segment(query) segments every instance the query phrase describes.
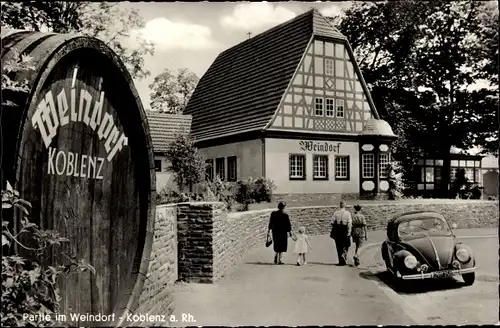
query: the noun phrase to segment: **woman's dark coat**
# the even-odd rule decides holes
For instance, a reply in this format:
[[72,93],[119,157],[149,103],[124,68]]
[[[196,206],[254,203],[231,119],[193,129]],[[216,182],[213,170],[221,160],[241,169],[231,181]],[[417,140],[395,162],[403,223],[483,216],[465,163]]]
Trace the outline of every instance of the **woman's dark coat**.
[[291,232],[291,225],[289,217],[287,213],[278,210],[271,213],[269,224],[269,228],[272,233],[274,251],[279,253],[287,251],[288,233]]

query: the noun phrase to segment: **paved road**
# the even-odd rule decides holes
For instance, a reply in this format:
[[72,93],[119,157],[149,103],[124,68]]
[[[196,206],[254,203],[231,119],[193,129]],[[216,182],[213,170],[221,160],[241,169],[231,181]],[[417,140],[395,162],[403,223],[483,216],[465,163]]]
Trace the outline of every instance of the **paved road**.
[[[441,308],[456,307],[456,312],[447,310],[449,314],[455,313],[462,314],[468,305],[477,301],[477,293],[483,292],[481,299],[488,299],[487,305],[474,307],[474,315],[465,318],[461,323],[474,323],[476,319],[493,318],[489,323],[495,322],[494,317],[498,312],[498,288],[495,283],[482,281],[486,277],[494,277],[494,265],[489,265],[486,273],[480,273],[477,284],[454,294],[443,294],[401,295],[396,293],[386,286],[380,278],[376,247],[367,248],[362,257],[364,264],[358,268],[351,266],[339,267],[334,264],[337,260],[333,243],[327,236],[318,236],[310,238],[313,248],[308,257],[309,266],[295,267],[295,256],[290,253],[284,258],[286,265],[278,266],[272,264],[273,251],[264,247],[253,250],[241,264],[230,270],[224,278],[216,284],[177,284],[175,295],[175,314],[178,319],[184,314],[191,314],[196,322],[178,323],[178,326],[195,325],[211,325],[234,326],[242,325],[257,326],[281,325],[286,326],[311,325],[388,325],[395,324],[406,325],[430,323],[437,324],[448,323],[449,315],[445,316],[435,309],[433,304],[438,304]],[[497,256],[492,261],[486,251],[477,256],[480,263],[498,263]],[[420,306],[416,315],[415,309],[404,302],[423,302],[426,306]],[[370,238],[375,241],[382,240],[384,232],[371,233]],[[472,247],[484,250],[492,245],[478,246],[467,240]],[[496,308],[493,312],[493,297],[497,299]],[[482,238],[490,243],[493,239]],[[471,303],[470,297],[476,297]],[[498,245],[491,249],[498,250]],[[447,297],[451,302],[446,304]]]
[[399,290],[394,286],[393,281],[387,272],[380,251],[380,246],[368,247],[361,256],[362,263],[359,275],[368,279],[372,279],[384,293],[396,302],[400,303],[404,311],[411,316],[413,320],[421,324],[437,325],[486,324],[495,324],[499,322],[498,255],[498,246],[497,229],[477,229],[464,231],[457,230],[457,237],[470,246],[475,251],[477,262],[476,283],[472,286],[464,286],[461,278],[426,282],[412,282],[410,287],[403,291]]

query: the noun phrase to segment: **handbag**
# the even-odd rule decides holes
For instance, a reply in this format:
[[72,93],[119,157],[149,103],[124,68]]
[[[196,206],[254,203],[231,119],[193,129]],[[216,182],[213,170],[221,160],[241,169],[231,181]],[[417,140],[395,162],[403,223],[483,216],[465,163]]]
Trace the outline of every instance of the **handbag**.
[[265,246],[268,247],[272,244],[273,240],[272,242],[272,239],[270,235],[267,235]]

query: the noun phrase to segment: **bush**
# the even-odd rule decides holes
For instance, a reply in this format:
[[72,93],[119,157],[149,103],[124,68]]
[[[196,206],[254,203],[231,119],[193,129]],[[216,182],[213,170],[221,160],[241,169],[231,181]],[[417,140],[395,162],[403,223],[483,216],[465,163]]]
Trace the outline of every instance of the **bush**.
[[210,182],[205,182],[200,185],[202,193],[180,193],[173,190],[165,189],[157,193],[157,204],[169,204],[196,201],[208,201],[221,202],[225,204],[227,209],[231,210],[236,202],[242,205],[236,210],[241,211],[247,211],[251,203],[270,202],[272,194],[276,187],[272,181],[264,178],[249,178],[245,180],[240,180],[235,183],[222,181],[219,177],[215,177],[214,181]]
[[254,193],[254,190],[252,190],[253,186],[249,183],[251,181],[247,180],[240,180],[236,183],[235,200],[242,206],[237,210],[241,211],[245,211],[249,209],[249,205],[255,201],[252,197]]
[[[19,198],[19,193],[13,190],[7,181],[7,190],[2,191],[2,280],[1,317],[2,326],[22,326],[27,325],[42,326],[61,325],[53,321],[45,321],[23,322],[23,314],[41,316],[49,315],[54,319],[54,314],[58,312],[60,298],[57,280],[71,272],[73,268],[83,272],[89,270],[95,275],[95,268],[81,260],[65,255],[70,262],[65,265],[43,267],[37,262],[21,257],[12,247],[14,245],[29,254],[29,258],[45,259],[51,252],[53,247],[69,241],[68,239],[61,237],[55,231],[39,230],[37,225],[29,221],[28,217],[31,210],[31,203]],[[21,227],[20,231],[11,232],[5,210],[15,210],[22,214],[20,222]],[[35,247],[29,247],[19,241],[21,235],[30,245]]]
[[181,193],[174,190],[167,189],[163,189],[157,193],[157,205],[166,204],[171,204],[187,202],[198,201],[205,201],[205,200],[202,194],[198,194],[193,192],[189,192]]
[[235,196],[236,201],[242,205],[238,210],[245,211],[249,209],[249,205],[252,203],[270,202],[272,194],[276,187],[272,181],[264,178],[254,178],[250,177],[249,179],[243,180],[238,181],[236,185]]
[[400,198],[402,199],[409,200],[413,200],[417,199],[419,200],[424,198],[421,196],[416,196],[410,195],[408,196],[404,196]]
[[470,183],[468,182],[465,186],[463,194],[461,198],[466,199],[481,199],[482,194],[482,190],[485,188],[475,183]]
[[276,187],[273,181],[260,177],[261,178],[254,179],[250,178],[254,187],[251,189],[253,190],[252,197],[253,200],[258,203],[263,202],[271,202],[271,198],[272,194]]
[[235,185],[234,183],[222,181],[217,175],[212,182],[205,182],[202,187],[204,191],[203,196],[204,201],[218,201],[224,203],[226,206],[227,210],[231,210],[234,204],[235,200]]
[[405,183],[403,178],[404,174],[404,171],[402,166],[395,162],[391,162],[388,169],[389,173],[388,175],[389,177],[388,181],[389,185],[389,200],[397,200],[401,199],[406,188]]

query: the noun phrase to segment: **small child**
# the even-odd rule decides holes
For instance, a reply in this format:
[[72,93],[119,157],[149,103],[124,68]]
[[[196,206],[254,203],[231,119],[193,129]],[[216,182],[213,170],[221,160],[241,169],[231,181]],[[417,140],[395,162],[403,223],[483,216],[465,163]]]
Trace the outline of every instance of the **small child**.
[[297,265],[297,266],[301,266],[300,259],[302,258],[303,263],[301,264],[306,265],[307,265],[306,258],[306,254],[308,250],[309,249],[307,248],[312,249],[312,248],[309,242],[308,237],[305,233],[305,227],[301,226],[298,230],[298,235],[296,236],[296,240],[295,244],[294,253],[298,254]]

